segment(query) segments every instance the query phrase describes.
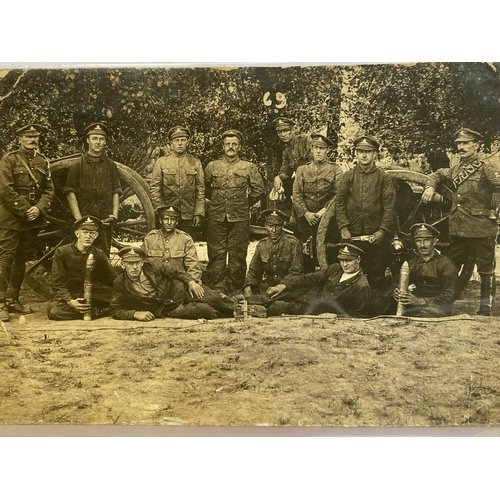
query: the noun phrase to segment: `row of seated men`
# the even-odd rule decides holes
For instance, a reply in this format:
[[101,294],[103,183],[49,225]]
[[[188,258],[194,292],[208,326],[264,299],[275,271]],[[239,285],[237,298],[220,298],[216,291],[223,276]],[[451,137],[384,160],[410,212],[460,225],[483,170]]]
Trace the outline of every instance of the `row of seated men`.
[[[88,215],[75,223],[75,241],[56,250],[53,260],[51,278],[54,295],[48,306],[48,318],[55,320],[69,320],[80,319],[87,313],[95,317],[110,315],[115,319],[149,321],[159,318],[209,319],[232,316],[238,303],[245,298],[259,316],[273,316],[285,314],[310,314],[333,313],[350,317],[362,317],[373,316],[373,294],[363,269],[363,250],[352,243],[339,243],[338,248],[338,261],[323,269],[304,274],[302,245],[298,239],[284,231],[284,223],[288,218],[282,211],[270,209],[264,212],[267,236],[258,243],[248,270],[244,287],[230,296],[211,289],[203,283],[203,273],[193,240],[186,232],[177,229],[180,213],[176,207],[161,207],[159,214],[162,227],[147,234],[141,248],[127,247],[120,250],[122,272],[117,272],[103,251],[94,245],[102,225],[99,219]],[[414,255],[409,261],[410,277],[408,290],[399,290],[397,274],[385,297],[376,297],[379,309],[382,301],[384,313],[394,313],[398,302],[405,306],[405,315],[422,316],[446,316],[452,314],[458,270],[450,260],[435,249],[438,233],[434,227],[421,223],[413,225],[411,232],[416,248]],[[90,277],[92,285],[92,298],[90,302],[84,298],[86,265],[89,254],[93,254],[94,262]]]

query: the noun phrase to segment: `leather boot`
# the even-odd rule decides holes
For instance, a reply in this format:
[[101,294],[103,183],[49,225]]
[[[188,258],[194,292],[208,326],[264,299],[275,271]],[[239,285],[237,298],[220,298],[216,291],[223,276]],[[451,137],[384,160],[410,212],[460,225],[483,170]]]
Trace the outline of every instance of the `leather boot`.
[[26,306],[22,305],[17,297],[12,299],[7,299],[6,302],[8,310],[8,312],[24,315],[33,313],[33,310],[30,305]]
[[0,321],[4,322],[8,322],[10,319],[7,306],[5,302],[0,302]]
[[496,286],[495,277],[492,275],[481,275],[480,303],[480,306],[477,312],[478,315],[487,316],[491,316],[491,311],[495,295],[496,290]]

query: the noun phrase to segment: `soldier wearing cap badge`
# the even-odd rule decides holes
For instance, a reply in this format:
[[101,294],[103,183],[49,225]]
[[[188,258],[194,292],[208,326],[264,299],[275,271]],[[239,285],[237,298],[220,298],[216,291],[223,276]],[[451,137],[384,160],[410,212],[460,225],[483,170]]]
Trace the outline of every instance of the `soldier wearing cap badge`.
[[[463,127],[455,135],[455,143],[460,160],[458,164],[448,168],[442,168],[429,175],[426,187],[422,195],[422,202],[427,203],[432,202],[436,189],[443,183],[450,185],[453,192],[452,206],[449,215],[449,229],[450,241],[447,254],[459,270],[472,258],[476,264],[481,280],[480,305],[476,314],[490,316],[496,290],[495,275],[495,242],[498,229],[495,218],[490,218],[492,199],[500,194],[500,168],[480,158],[479,154],[484,138],[480,133]],[[457,295],[459,295],[466,284],[459,280]]]
[[362,249],[350,243],[342,243],[337,246],[339,250],[338,255],[339,263],[335,263],[322,270],[300,276],[293,277],[286,286],[272,287],[269,292],[275,300],[268,310],[268,316],[287,314],[308,314],[335,313],[343,316],[362,317],[369,315],[369,304],[371,292],[370,286],[361,268],[361,261]]
[[67,197],[70,210],[75,220],[81,219],[83,214],[95,216],[103,222],[103,226],[95,245],[101,248],[109,256],[111,245],[113,229],[112,225],[117,221],[119,209],[119,199],[122,192],[117,166],[107,155],[105,151],[108,137],[110,133],[109,129],[104,123],[98,122],[90,125],[84,130],[86,151],[82,157],[78,158],[70,165],[66,182],[63,192]]
[[272,122],[278,136],[284,147],[282,154],[282,162],[278,173],[275,177],[273,183],[274,189],[278,192],[284,192],[285,200],[276,202],[276,207],[280,209],[290,217],[294,218],[291,198],[295,174],[298,167],[312,161],[311,144],[311,138],[297,133],[295,129],[296,124],[292,119],[285,117],[277,117]]
[[[353,241],[364,250],[363,263],[363,268],[367,274],[372,289],[385,293],[386,286],[385,273],[387,265],[386,257],[389,253],[389,237],[395,228],[396,210],[396,190],[391,176],[375,165],[375,159],[380,147],[379,142],[373,137],[364,135],[354,139],[354,150],[358,163],[343,175],[335,200],[335,215],[342,241]],[[361,237],[367,238],[364,242]]]
[[332,140],[320,134],[311,134],[313,160],[309,163],[298,167],[293,187],[293,205],[298,219],[297,237],[304,243],[312,238],[312,254],[304,258],[304,266],[305,272],[311,272],[315,270],[316,264],[316,240],[318,225],[327,205],[334,197],[339,187],[343,173],[341,168],[330,162],[327,158],[328,148],[333,146]]
[[29,124],[17,130],[20,145],[19,149],[5,154],[0,161],[0,321],[9,321],[9,312],[24,314],[32,312],[30,307],[24,307],[19,301],[19,294],[25,273],[25,265],[35,245],[39,229],[47,225],[46,215],[51,205],[54,189],[48,160],[38,152],[41,125]]
[[[409,271],[409,284],[408,291],[402,291],[398,288],[399,275],[394,282],[392,296],[396,302],[402,303],[405,307],[404,314],[409,316],[430,317],[441,317],[451,315],[453,307],[458,276],[457,268],[449,258],[439,253],[435,248],[436,243],[440,233],[431,225],[424,223],[418,223],[411,226],[410,231],[418,252],[418,256],[408,261]],[[394,312],[395,304],[392,304],[388,312]]]
[[290,277],[303,274],[303,263],[302,246],[300,242],[295,236],[285,233],[283,229],[284,223],[289,218],[281,210],[269,209],[262,212],[265,220],[265,226],[269,236],[261,240],[257,245],[248,270],[244,291],[246,296],[257,295],[264,295],[264,300],[269,298],[268,291],[270,287],[288,283]]
[[179,227],[191,233],[193,227],[199,227],[205,214],[205,188],[204,173],[200,160],[187,152],[191,136],[189,128],[181,126],[175,126],[169,130],[168,135],[171,153],[158,159],[153,168],[150,188],[152,201],[155,209],[164,206],[176,206],[180,211]]
[[[51,278],[52,289],[54,297],[49,303],[47,313],[50,320],[72,320],[83,319],[84,314],[91,312],[94,317],[105,315],[110,305],[113,282],[116,277],[116,273],[104,251],[94,245],[103,224],[98,218],[91,216],[85,216],[74,223],[76,240],[71,243],[60,247],[55,252],[52,263]],[[87,261],[91,253],[94,261],[91,277],[93,288],[92,304],[88,304],[84,297],[84,284]]]
[[233,293],[241,290],[245,282],[247,249],[249,244],[250,224],[250,209],[262,196],[265,192],[263,180],[255,164],[241,159],[239,155],[243,142],[243,135],[239,130],[231,129],[222,133],[223,149],[224,153],[223,157],[208,164],[205,170],[206,196],[209,200],[207,219],[207,239],[209,263],[207,268],[210,287],[228,293]]
[[[113,295],[111,305],[113,318],[123,320],[151,321],[157,318],[204,319],[211,319],[223,316],[232,316],[235,302],[230,298],[212,290],[205,286],[195,282],[190,275],[183,270],[167,262],[147,258],[146,252],[141,248],[126,247],[119,252],[124,270],[116,279],[113,286]],[[186,287],[184,296],[178,296],[176,284],[179,280]]]

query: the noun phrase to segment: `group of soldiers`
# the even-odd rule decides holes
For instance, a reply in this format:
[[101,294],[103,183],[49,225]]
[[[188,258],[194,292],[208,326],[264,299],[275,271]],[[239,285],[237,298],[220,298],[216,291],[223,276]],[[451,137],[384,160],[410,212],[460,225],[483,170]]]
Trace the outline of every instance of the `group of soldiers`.
[[[231,316],[243,299],[260,316],[288,314],[318,314],[327,312],[356,317],[394,313],[399,303],[407,316],[447,316],[453,314],[453,306],[466,284],[457,274],[470,260],[476,264],[481,280],[479,315],[490,315],[495,293],[495,247],[498,223],[489,214],[500,190],[500,168],[479,158],[484,136],[470,129],[460,129],[454,138],[460,163],[431,173],[421,198],[424,204],[435,202],[439,186],[446,183],[454,194],[449,220],[450,242],[446,257],[435,248],[440,233],[431,224],[417,223],[410,228],[412,245],[407,251],[409,286],[400,286],[399,270],[390,278],[387,271],[392,239],[396,229],[396,189],[392,177],[375,164],[380,145],[374,137],[364,135],[353,140],[355,166],[346,172],[327,159],[333,141],[321,134],[299,135],[293,120],[281,116],[272,122],[284,147],[281,168],[272,181],[267,210],[262,211],[268,236],[259,242],[247,271],[246,259],[250,238],[250,208],[266,195],[265,183],[256,165],[239,157],[245,138],[239,130],[231,129],[221,134],[223,156],[203,167],[199,159],[188,153],[191,133],[188,127],[176,126],[167,133],[171,152],[157,160],[153,168],[150,187],[151,197],[161,227],[148,233],[140,246],[124,247],[119,253],[122,269],[119,273],[109,262],[113,224],[117,221],[121,188],[116,164],[106,155],[106,144],[110,131],[104,123],[94,123],[85,130],[86,152],[71,164],[63,191],[74,220],[75,241],[57,248],[53,256],[51,279],[53,296],[48,306],[48,316],[53,321],[110,315],[115,318],[147,321],[167,317],[198,319]],[[9,321],[9,313],[28,314],[32,309],[18,301],[26,264],[40,229],[46,225],[54,193],[49,163],[38,150],[41,127],[29,124],[18,131],[20,148],[4,155],[0,162],[0,321]],[[317,229],[328,205],[332,204],[340,236],[336,262],[321,270],[317,266]],[[200,263],[193,238],[205,218],[208,261],[206,271]]]

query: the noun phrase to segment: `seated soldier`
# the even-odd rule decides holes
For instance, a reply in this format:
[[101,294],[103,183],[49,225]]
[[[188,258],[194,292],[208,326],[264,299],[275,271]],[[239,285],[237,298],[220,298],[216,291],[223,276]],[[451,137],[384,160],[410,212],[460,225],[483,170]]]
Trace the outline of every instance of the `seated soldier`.
[[362,250],[353,244],[343,243],[336,246],[340,247],[338,255],[339,263],[335,263],[322,270],[300,276],[293,276],[288,284],[278,284],[267,291],[275,301],[269,308],[268,316],[283,314],[309,314],[334,313],[344,316],[362,317],[368,315],[371,290],[366,277],[363,273],[360,266]]
[[437,251],[435,247],[439,233],[434,227],[424,223],[420,223],[412,226],[410,230],[418,251],[418,256],[408,261],[410,274],[408,291],[404,292],[399,289],[399,274],[396,278],[392,295],[395,301],[390,306],[389,313],[395,313],[397,301],[405,305],[404,316],[439,317],[448,316],[452,314],[458,276],[458,271],[451,260]]
[[[110,303],[112,288],[116,273],[103,250],[94,246],[94,242],[98,236],[102,225],[100,220],[91,216],[87,216],[75,222],[75,230],[76,240],[72,243],[62,246],[55,251],[52,263],[51,280],[54,297],[49,303],[47,313],[50,320],[69,320],[82,319],[85,313],[92,312],[93,316],[104,315]],[[87,260],[91,253],[94,258],[94,263],[92,271],[92,300],[89,304],[84,298],[84,286]]]
[[[146,259],[146,253],[142,248],[124,248],[119,252],[125,272],[119,275],[114,282],[111,306],[113,311],[113,318],[124,320],[151,321],[157,318],[211,319],[219,317],[228,317],[233,315],[235,301],[224,295],[194,281],[190,275],[169,263],[152,259]],[[178,296],[175,283],[177,279],[185,285],[185,293],[183,297]]]
[[[185,232],[176,228],[180,217],[180,212],[175,206],[169,207],[161,207],[157,209],[162,228],[158,230],[153,230],[148,233],[144,240],[143,247],[148,258],[157,260],[159,262],[168,262],[174,266],[187,272],[196,283],[202,284],[202,272],[194,242],[191,236]],[[184,288],[181,282],[177,281],[176,285],[176,292],[182,299],[184,295]]]
[[289,217],[280,210],[269,209],[262,212],[265,218],[265,226],[269,237],[261,240],[258,244],[250,264],[244,288],[244,294],[250,303],[264,303],[269,301],[268,289],[281,283],[287,284],[291,276],[298,276],[303,274],[303,266],[302,245],[298,239],[292,235],[285,233],[283,229],[284,223]]

